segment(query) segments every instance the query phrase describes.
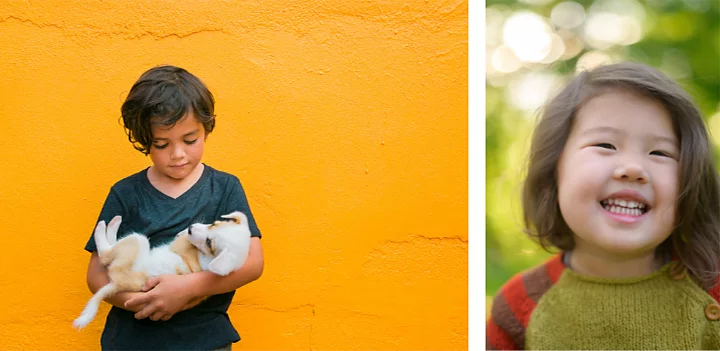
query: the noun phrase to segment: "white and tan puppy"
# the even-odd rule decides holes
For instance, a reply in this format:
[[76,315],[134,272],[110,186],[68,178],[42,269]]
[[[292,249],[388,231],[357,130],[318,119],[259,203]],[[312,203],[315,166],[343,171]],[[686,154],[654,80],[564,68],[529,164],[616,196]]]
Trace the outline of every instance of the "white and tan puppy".
[[121,216],[114,217],[106,227],[105,222],[101,220],[96,227],[94,237],[100,261],[107,269],[110,282],[95,293],[79,317],[74,321],[73,326],[80,329],[86,326],[95,316],[101,301],[119,292],[141,291],[143,286],[150,277],[166,274],[185,274],[208,270],[224,276],[241,267],[247,258],[250,244],[250,232],[246,215],[241,212],[235,212],[221,216],[229,221],[216,221],[212,224],[193,224],[187,229],[179,233],[172,242],[152,249],[146,236],[135,233],[128,235],[117,241],[117,234],[121,221]]

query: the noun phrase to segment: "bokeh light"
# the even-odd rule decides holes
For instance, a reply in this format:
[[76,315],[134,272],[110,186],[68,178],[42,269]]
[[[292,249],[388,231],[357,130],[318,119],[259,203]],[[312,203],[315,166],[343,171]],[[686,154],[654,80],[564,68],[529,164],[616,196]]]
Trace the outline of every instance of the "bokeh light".
[[505,22],[503,29],[503,43],[513,51],[515,55],[522,61],[529,62],[540,62],[550,53],[552,44],[552,39],[550,35],[552,30],[542,17],[532,12],[522,11],[512,14]]
[[523,110],[530,111],[536,110],[544,104],[552,91],[560,82],[558,75],[548,71],[538,71],[536,72],[529,72],[510,81],[508,88],[506,91],[508,99],[516,107]]
[[576,72],[585,71],[590,70],[600,65],[609,64],[613,63],[611,56],[601,51],[591,51],[582,55],[578,60],[576,66]]
[[512,50],[506,46],[502,45],[493,50],[492,55],[490,61],[494,70],[503,73],[511,73],[517,71],[521,66],[522,68],[522,63],[517,57]]
[[[548,5],[547,18],[536,11],[514,7],[504,4],[489,6],[486,11],[486,51],[487,55],[486,78],[489,85],[499,87],[507,86],[511,81],[521,81],[526,78],[520,77],[530,71],[552,70],[558,63],[577,58],[574,71],[591,68],[604,63],[613,62],[613,57],[624,55],[623,49],[642,40],[645,34],[644,23],[647,19],[646,11],[637,0],[597,0],[587,7],[576,1],[561,1],[551,6],[553,0],[527,0],[519,2],[537,8]],[[508,103],[522,110],[526,109],[527,101],[536,101],[545,94],[531,89],[513,89],[532,96],[514,97],[512,92],[505,94]],[[668,53],[667,64],[680,63],[676,70],[679,74],[687,74],[685,61],[677,55]]]
[[560,3],[559,3],[553,7],[550,18],[552,23],[559,28],[570,29],[576,28],[582,24],[585,18],[585,10],[583,6],[573,1],[565,1]]

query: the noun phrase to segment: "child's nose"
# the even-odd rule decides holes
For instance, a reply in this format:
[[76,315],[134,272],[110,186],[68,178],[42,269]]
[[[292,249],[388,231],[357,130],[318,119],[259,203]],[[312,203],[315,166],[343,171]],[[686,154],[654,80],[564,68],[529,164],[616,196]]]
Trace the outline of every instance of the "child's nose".
[[184,157],[185,153],[184,151],[184,147],[181,145],[174,147],[172,151],[172,155],[171,155],[174,159],[178,159]]
[[613,178],[620,180],[624,180],[643,183],[648,183],[649,177],[647,173],[642,166],[636,163],[626,163],[616,168],[613,174]]

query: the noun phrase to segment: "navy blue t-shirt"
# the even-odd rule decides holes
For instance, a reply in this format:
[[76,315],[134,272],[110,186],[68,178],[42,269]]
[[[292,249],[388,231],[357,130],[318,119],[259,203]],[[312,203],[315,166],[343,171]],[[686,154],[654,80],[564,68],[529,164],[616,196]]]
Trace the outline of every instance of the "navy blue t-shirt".
[[[118,239],[134,232],[146,235],[152,248],[173,240],[175,235],[194,223],[210,223],[231,212],[240,211],[247,215],[252,237],[262,237],[249,207],[245,193],[237,177],[205,165],[201,178],[186,192],[174,199],[159,191],[149,182],[146,169],[119,181],[111,188],[98,219],[108,223],[116,214],[123,217],[118,233]],[[235,291],[212,296],[197,306],[177,313],[169,321],[136,320],[133,312],[113,306],[108,315],[101,339],[102,348],[116,350],[208,350],[239,341],[240,337],[230,321],[227,312]],[[90,252],[97,251],[92,233],[85,249]]]

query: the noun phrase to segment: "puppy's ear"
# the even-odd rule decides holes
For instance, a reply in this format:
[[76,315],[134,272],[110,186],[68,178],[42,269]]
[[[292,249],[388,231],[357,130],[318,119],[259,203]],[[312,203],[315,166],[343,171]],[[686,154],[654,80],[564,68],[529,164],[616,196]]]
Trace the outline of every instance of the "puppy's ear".
[[221,253],[212,260],[209,265],[209,270],[217,274],[222,276],[226,276],[237,268],[239,268],[240,263],[238,256],[228,251],[228,249],[223,249]]
[[247,224],[247,218],[245,214],[239,211],[235,211],[235,212],[229,214],[223,215],[220,217],[225,218],[232,219],[235,223],[240,224]]

